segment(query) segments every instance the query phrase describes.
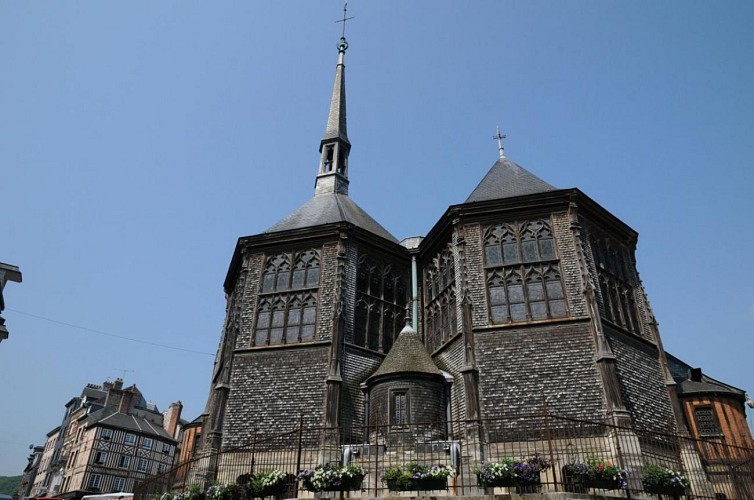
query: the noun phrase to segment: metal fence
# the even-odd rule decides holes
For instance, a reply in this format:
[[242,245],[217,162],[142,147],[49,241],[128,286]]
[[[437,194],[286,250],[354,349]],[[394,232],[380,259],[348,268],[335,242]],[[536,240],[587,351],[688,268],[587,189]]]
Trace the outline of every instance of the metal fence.
[[[304,425],[303,420],[295,428],[275,434],[258,433],[244,446],[198,456],[162,474],[149,478],[134,489],[136,500],[149,500],[166,492],[181,493],[197,486],[203,490],[214,483],[234,483],[239,476],[278,469],[288,475],[287,486],[279,496],[286,498],[312,498],[313,494],[305,490],[294,477],[299,471],[322,464],[340,465],[357,464],[369,470],[359,490],[346,493],[350,497],[398,496],[389,490],[382,477],[387,468],[412,462],[427,465],[453,466],[458,474],[448,479],[447,489],[424,494],[434,496],[476,496],[517,492],[514,488],[479,488],[475,469],[486,463],[505,459],[522,460],[536,456],[549,462],[550,467],[541,473],[541,484],[536,492],[570,492],[574,498],[591,494],[632,498],[658,498],[643,492],[642,479],[647,464],[657,465],[682,471],[689,481],[688,498],[731,499],[754,498],[754,450],[727,445],[722,437],[708,440],[697,440],[675,434],[638,430],[609,423],[580,420],[540,413],[473,421],[438,422],[395,426],[379,426],[330,429]],[[590,461],[611,462],[626,472],[627,489],[599,490],[574,483],[565,472],[567,463]],[[316,496],[338,496],[337,493],[321,493]]]

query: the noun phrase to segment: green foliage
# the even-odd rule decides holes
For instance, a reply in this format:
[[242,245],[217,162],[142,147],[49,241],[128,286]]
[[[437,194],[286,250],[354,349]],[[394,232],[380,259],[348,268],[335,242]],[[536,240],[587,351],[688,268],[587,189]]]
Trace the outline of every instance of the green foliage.
[[0,476],[0,493],[13,496],[18,493],[18,490],[23,476],[19,475],[17,476]]

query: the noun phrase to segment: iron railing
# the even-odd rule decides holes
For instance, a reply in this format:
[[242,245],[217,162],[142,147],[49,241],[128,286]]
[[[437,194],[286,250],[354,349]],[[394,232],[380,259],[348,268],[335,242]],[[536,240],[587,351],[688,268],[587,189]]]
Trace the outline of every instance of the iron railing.
[[[472,421],[421,423],[397,426],[343,427],[336,429],[304,425],[303,420],[295,427],[277,434],[255,433],[249,443],[239,447],[201,454],[160,475],[151,477],[137,485],[134,492],[136,500],[150,500],[167,492],[175,494],[189,491],[193,486],[204,490],[214,483],[234,483],[239,476],[277,469],[288,475],[288,483],[280,496],[285,498],[312,497],[294,477],[300,471],[321,464],[341,465],[350,463],[359,464],[369,471],[359,491],[348,492],[348,497],[375,497],[392,495],[381,478],[388,467],[413,462],[426,465],[446,465],[455,467],[457,474],[449,479],[447,491],[432,491],[431,496],[475,496],[514,492],[514,488],[479,488],[474,470],[488,461],[499,461],[505,458],[520,460],[536,456],[550,463],[551,467],[541,473],[541,491],[608,495],[632,498],[650,498],[643,490],[642,481],[645,467],[650,464],[681,470],[691,484],[688,494],[700,499],[754,499],[754,450],[728,445],[723,439],[699,440],[676,434],[634,429],[606,422],[587,421],[552,415],[545,412]],[[627,489],[597,490],[575,483],[565,473],[566,464],[590,460],[609,461],[627,472]]]

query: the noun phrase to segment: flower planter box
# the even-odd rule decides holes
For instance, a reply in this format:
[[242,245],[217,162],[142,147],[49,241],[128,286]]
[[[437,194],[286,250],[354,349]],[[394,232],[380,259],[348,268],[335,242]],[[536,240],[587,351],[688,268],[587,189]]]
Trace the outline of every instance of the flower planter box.
[[273,497],[277,497],[281,496],[286,487],[286,483],[281,483],[276,485],[263,488],[258,490],[252,489],[249,490],[248,495],[249,498],[258,498]]
[[337,484],[330,485],[323,488],[316,488],[309,480],[305,479],[303,481],[304,488],[311,492],[324,491],[352,491],[361,489],[361,485],[365,476],[361,475],[351,477],[345,477]]
[[512,487],[516,485],[515,479],[512,477],[501,478],[497,478],[493,480],[483,480],[478,474],[477,478],[478,486],[483,488],[508,487]]
[[447,478],[430,478],[426,479],[411,479],[399,480],[387,479],[386,481],[389,491],[420,491],[443,490],[447,489]]
[[523,494],[540,493],[542,488],[542,484],[538,482],[536,483],[516,483],[515,488],[517,494]]
[[657,486],[645,485],[644,491],[648,493],[667,496],[676,499],[681,497],[686,494],[686,488],[682,486]]
[[609,490],[620,489],[621,485],[620,481],[610,478],[586,478],[582,480],[582,484],[588,488],[603,489]]

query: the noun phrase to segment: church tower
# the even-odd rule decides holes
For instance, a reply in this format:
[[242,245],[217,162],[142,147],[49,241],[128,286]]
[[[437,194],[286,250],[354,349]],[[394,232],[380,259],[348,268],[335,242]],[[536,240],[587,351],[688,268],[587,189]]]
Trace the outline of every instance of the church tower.
[[347,135],[345,77],[346,38],[339,39],[335,79],[325,133],[321,141],[313,196],[297,209],[261,234],[239,238],[224,285],[227,299],[226,319],[216,360],[205,417],[205,450],[229,449],[249,442],[255,429],[288,429],[302,418],[307,425],[325,426],[336,435],[340,426],[363,422],[364,414],[360,384],[377,369],[403,326],[410,279],[410,258],[406,249],[348,196],[350,142]]

